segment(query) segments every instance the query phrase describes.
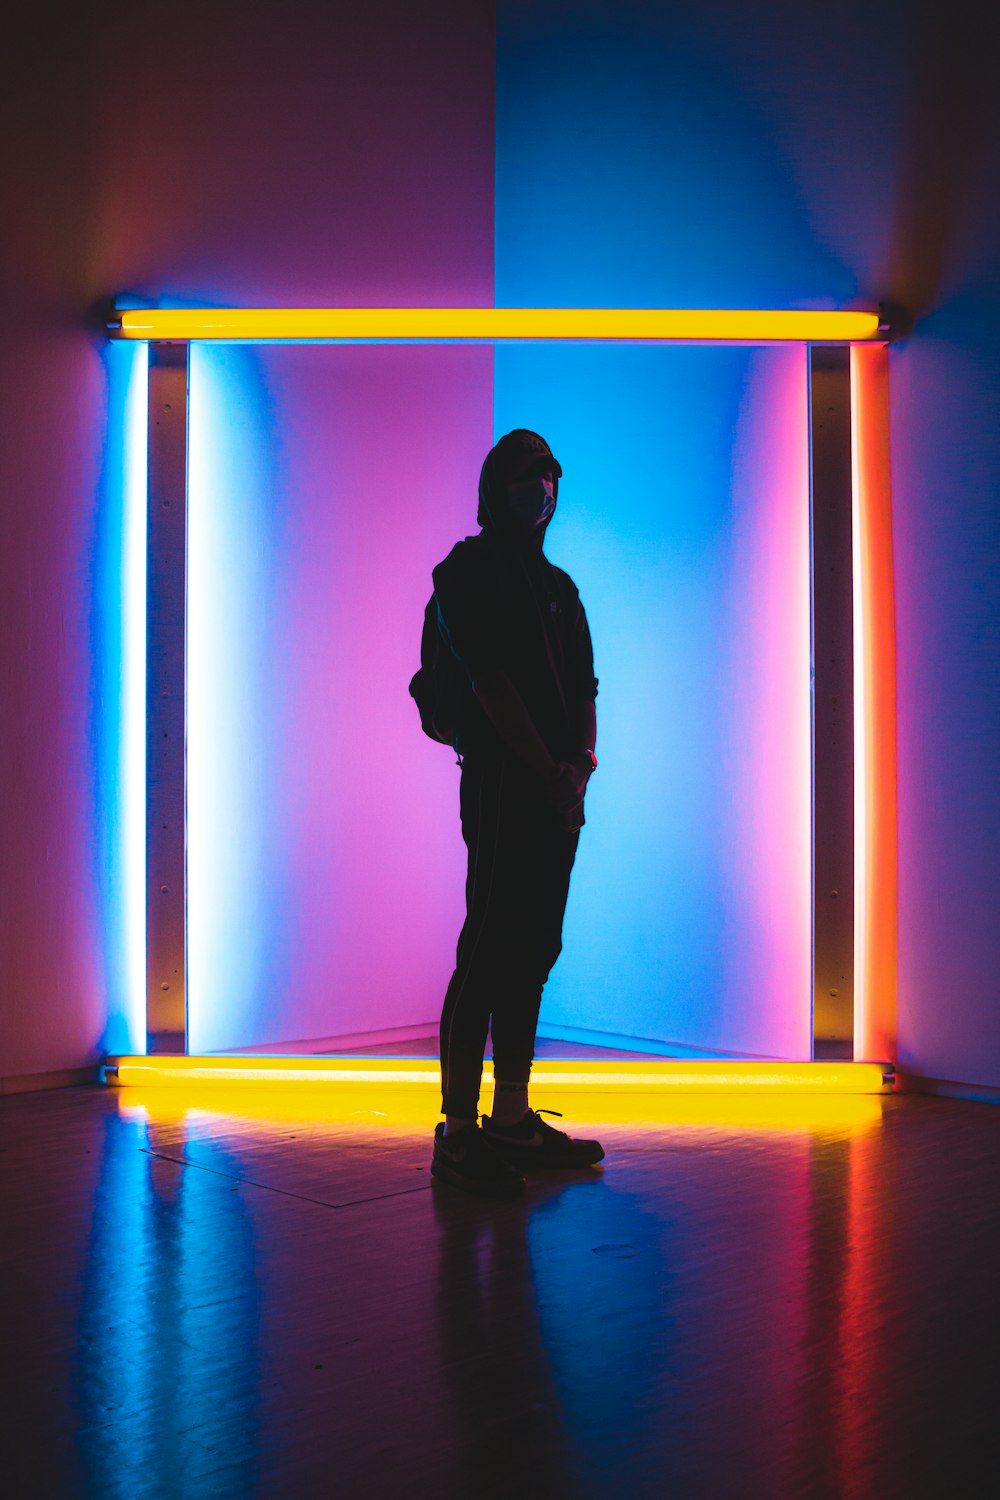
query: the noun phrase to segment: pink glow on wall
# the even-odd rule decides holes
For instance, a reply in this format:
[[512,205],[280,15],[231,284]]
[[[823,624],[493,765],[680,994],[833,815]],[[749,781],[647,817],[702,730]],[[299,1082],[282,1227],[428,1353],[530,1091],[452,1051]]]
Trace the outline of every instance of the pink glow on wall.
[[808,1058],[812,1043],[812,987],[810,577],[807,351],[801,347],[759,352],[752,356],[733,447],[734,522],[730,662],[733,706],[734,750],[742,767],[732,804],[732,915],[746,929],[739,967],[728,976],[735,1049],[747,996],[768,996],[763,1027],[758,1009],[756,1045],[778,1057]]
[[[420,629],[433,566],[461,535],[474,531],[478,469],[490,441],[492,355],[490,348],[282,347],[253,353],[259,413],[247,422],[248,388],[231,383],[233,351],[199,349],[193,366],[189,708],[190,1047],[193,1052],[434,1022],[450,970],[463,913],[464,851],[457,822],[458,769],[447,749],[424,739],[406,686],[418,663]],[[215,431],[203,470],[196,404],[209,390],[209,373],[217,388],[231,382],[230,396],[214,405]],[[225,568],[226,543],[198,533],[197,508],[224,513],[232,566]],[[232,816],[220,819],[217,808],[228,799]],[[201,565],[211,544],[217,566]]]

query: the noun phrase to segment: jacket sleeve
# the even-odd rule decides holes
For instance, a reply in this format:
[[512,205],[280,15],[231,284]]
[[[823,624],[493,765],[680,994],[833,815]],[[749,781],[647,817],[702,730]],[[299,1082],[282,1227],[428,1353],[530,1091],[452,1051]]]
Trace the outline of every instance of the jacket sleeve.
[[595,701],[598,694],[598,680],[594,674],[593,647],[586,614],[582,603],[577,595],[577,616],[572,636],[572,645],[570,667],[570,697],[576,701],[588,700]]
[[495,593],[481,563],[470,550],[468,543],[459,543],[432,574],[440,627],[444,639],[473,682],[500,665],[494,604]]

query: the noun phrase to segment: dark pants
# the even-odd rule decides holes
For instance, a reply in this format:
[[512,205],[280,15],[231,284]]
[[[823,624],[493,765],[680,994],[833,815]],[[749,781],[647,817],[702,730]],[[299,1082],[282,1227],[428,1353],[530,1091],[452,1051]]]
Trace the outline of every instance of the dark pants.
[[458,942],[457,964],[445,997],[440,1031],[443,1113],[461,1118],[476,1119],[487,1033],[492,1030],[494,1076],[505,1082],[527,1083],[530,1074],[542,988],[561,950],[562,924],[579,834],[563,832],[527,774],[512,763],[466,759],[461,778],[462,833],[469,851],[466,919]]

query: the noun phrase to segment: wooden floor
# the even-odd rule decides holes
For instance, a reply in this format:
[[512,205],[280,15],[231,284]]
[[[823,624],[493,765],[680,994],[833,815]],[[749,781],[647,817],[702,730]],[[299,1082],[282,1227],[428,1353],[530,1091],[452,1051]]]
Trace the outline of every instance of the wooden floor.
[[81,1088],[0,1100],[0,1350],[4,1441],[0,1489],[6,1500],[240,1497],[453,1500],[817,1497],[995,1497],[1000,1494],[1000,1111],[989,1106],[909,1097],[867,1102],[863,1112],[790,1110],[755,1122],[726,1107],[672,1124],[607,1126],[605,1170],[535,1179],[524,1202],[494,1206],[431,1187],[427,1169],[432,1120],[328,1123],[315,1099],[286,1090],[256,1107],[244,1097],[210,1106]]

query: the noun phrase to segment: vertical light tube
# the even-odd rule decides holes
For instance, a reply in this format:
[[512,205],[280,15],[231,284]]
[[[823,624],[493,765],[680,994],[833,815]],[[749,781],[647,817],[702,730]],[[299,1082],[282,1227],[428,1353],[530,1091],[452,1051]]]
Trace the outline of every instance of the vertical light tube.
[[888,350],[883,346],[853,347],[851,355],[852,447],[852,486],[855,545],[854,575],[857,832],[855,848],[856,969],[857,973],[855,1030],[858,1059],[893,1059],[896,1044],[898,851],[897,846],[897,739],[895,616],[889,441]]
[[123,906],[123,925],[126,1019],[130,1050],[144,1055],[147,1047],[146,1008],[146,741],[148,437],[148,344],[135,350],[127,391],[124,449],[122,559],[121,755],[120,812]]
[[868,758],[868,692],[866,616],[864,578],[865,560],[863,542],[864,518],[859,477],[858,423],[859,419],[856,363],[852,356],[851,370],[852,542],[854,758],[855,772],[854,795],[854,1023],[855,1057],[867,1057],[865,1049],[867,996],[866,958],[867,952],[869,843],[868,834],[870,780]]

